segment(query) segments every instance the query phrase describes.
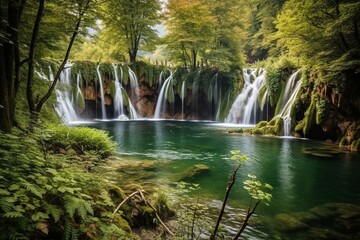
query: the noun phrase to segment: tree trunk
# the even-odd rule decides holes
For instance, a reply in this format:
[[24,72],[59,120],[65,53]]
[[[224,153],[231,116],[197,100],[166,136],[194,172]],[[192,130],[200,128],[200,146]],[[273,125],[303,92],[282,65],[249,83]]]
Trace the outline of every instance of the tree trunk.
[[35,110],[35,104],[33,96],[33,85],[34,65],[35,49],[41,21],[43,14],[44,8],[44,4],[45,0],[40,0],[37,14],[33,30],[32,35],[29,52],[28,70],[27,83],[27,99],[29,107],[30,113],[34,112]]
[[192,56],[192,64],[191,62],[192,68],[196,68],[197,57],[197,53],[195,49],[193,49],[191,50]]
[[212,240],[216,239],[216,237],[220,223],[222,219],[225,209],[230,192],[232,188],[235,183],[237,172],[240,168],[241,164],[239,164],[235,170],[233,172],[227,184],[227,187],[225,193],[223,204],[217,220],[214,230],[210,237],[210,240]]
[[0,29],[7,34],[7,38],[0,47],[0,62],[1,66],[0,81],[0,130],[7,132],[10,132],[14,121],[15,111],[15,105],[16,89],[18,85],[19,67],[20,65],[15,64],[15,71],[14,68],[14,62],[19,59],[18,42],[18,26],[23,7],[23,2],[21,1],[8,1],[7,14],[4,14],[2,6],[0,8]]
[[0,46],[0,130],[6,132],[10,132],[12,126],[11,122],[9,109],[10,109],[7,89],[8,89],[7,83],[7,79],[6,74],[7,70],[5,66],[6,56],[4,52],[4,45]]

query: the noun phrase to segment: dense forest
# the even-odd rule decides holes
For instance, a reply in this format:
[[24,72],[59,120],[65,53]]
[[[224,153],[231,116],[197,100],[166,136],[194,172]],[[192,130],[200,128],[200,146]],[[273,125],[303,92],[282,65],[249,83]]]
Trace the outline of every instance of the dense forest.
[[[300,69],[302,84],[295,104],[291,111],[293,127],[292,131],[295,136],[331,141],[353,151],[359,151],[360,144],[360,1],[356,0],[178,0],[161,1],[157,0],[0,0],[0,160],[0,239],[61,239],[105,239],[134,238],[130,226],[154,225],[143,219],[131,219],[130,207],[124,211],[126,216],[112,213],[113,206],[126,197],[120,188],[108,184],[98,174],[94,179],[94,168],[115,152],[115,147],[105,132],[80,127],[70,130],[64,126],[54,110],[56,100],[55,89],[69,60],[78,63],[78,69],[82,68],[84,77],[96,75],[95,64],[103,63],[103,68],[110,68],[112,63],[132,67],[140,79],[141,72],[150,87],[159,83],[157,79],[163,69],[172,69],[179,78],[194,79],[199,70],[208,79],[201,88],[206,89],[212,84],[210,75],[218,74],[223,96],[226,89],[230,94],[229,99],[233,100],[244,85],[242,70],[248,68],[266,69],[266,86],[270,107],[276,113],[286,80],[294,72]],[[281,135],[280,117],[261,122],[249,132],[258,135]],[[52,81],[44,80],[39,73],[50,65],[54,74]],[[154,206],[161,210],[161,195]],[[172,215],[172,211],[163,209],[162,216]],[[214,93],[208,94],[202,98],[216,98]],[[147,206],[141,206],[151,214],[156,214]],[[180,94],[180,85],[176,91]]]

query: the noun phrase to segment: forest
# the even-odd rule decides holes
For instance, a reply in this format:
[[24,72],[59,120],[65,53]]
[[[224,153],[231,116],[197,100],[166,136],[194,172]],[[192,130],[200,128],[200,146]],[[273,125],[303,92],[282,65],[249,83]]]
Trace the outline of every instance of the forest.
[[[275,238],[324,239],[354,239],[359,236],[360,196],[356,186],[360,145],[360,0],[133,0],[0,0],[0,239],[218,239],[239,238],[240,234],[257,239]],[[282,139],[268,153],[289,143],[296,155],[314,158],[317,165],[308,166],[313,177],[309,181],[317,181],[315,169],[333,167],[334,171],[345,166],[345,158],[352,164],[342,185],[334,180],[336,186],[302,208],[293,202],[288,213],[277,212],[278,190],[284,197],[287,193],[279,181],[260,171],[255,173],[270,183],[262,183],[245,167],[250,175],[248,181],[236,175],[246,155],[263,154],[264,160],[273,157],[260,152],[246,152],[257,144],[264,144],[265,139]],[[231,181],[243,182],[253,201],[239,204],[244,211],[234,230],[231,224],[217,230],[228,198],[221,196]],[[260,217],[255,216],[255,230],[245,228],[260,202],[270,205],[272,187],[276,210],[259,210],[260,214],[275,218],[278,226],[262,227]],[[199,203],[198,193],[224,202],[220,214],[206,214],[209,203]],[[232,161],[222,176],[212,172],[222,172],[203,155],[207,150],[212,157]],[[222,131],[201,125],[192,126],[199,121],[239,125]],[[210,195],[208,174],[216,178],[221,194]],[[155,183],[156,171],[163,172],[167,184]],[[290,215],[290,210],[306,211],[312,207],[310,216]],[[220,144],[213,143],[215,138],[229,145],[211,155]],[[335,230],[322,224],[335,216]],[[186,176],[171,171],[170,165],[180,168]],[[289,141],[286,137],[312,141],[307,143]],[[184,163],[177,166],[172,157],[184,158]],[[191,150],[191,160],[171,144],[186,152]],[[203,141],[204,146],[196,141],[206,135],[210,137]],[[244,198],[243,190],[232,190]],[[333,200],[338,192],[341,204]],[[246,139],[257,142],[247,146]],[[121,210],[113,211],[124,201]],[[279,169],[281,179],[287,175]],[[293,184],[299,193],[299,182]],[[327,185],[319,180],[318,187]],[[168,189],[162,189],[160,185],[168,185]],[[295,218],[292,223],[282,221]],[[327,212],[319,215],[325,208]]]

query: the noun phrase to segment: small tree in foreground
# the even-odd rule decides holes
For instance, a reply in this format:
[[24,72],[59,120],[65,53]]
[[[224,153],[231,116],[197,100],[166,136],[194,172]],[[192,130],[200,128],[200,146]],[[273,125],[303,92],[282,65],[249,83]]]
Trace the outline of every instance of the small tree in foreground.
[[[265,183],[264,184],[259,181],[255,175],[248,174],[249,179],[244,182],[244,187],[249,193],[251,197],[246,216],[244,221],[239,230],[233,239],[238,239],[248,224],[249,219],[254,213],[256,209],[262,200],[268,207],[272,197],[272,195],[267,191],[272,190],[272,185]],[[220,212],[213,232],[210,237],[211,240],[215,239],[217,235],[218,230],[226,205],[230,192],[232,188],[235,183],[237,173],[243,163],[247,162],[247,157],[241,154],[240,150],[231,151],[232,155],[231,159],[239,163],[233,172],[229,179],[225,193],[223,204]],[[255,199],[255,205],[253,202]]]

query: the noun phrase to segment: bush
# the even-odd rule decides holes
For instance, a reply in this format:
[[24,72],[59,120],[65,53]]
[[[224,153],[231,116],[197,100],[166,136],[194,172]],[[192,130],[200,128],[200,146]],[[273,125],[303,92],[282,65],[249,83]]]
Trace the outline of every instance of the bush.
[[61,148],[66,149],[70,147],[78,150],[85,151],[94,151],[102,157],[106,157],[114,153],[115,149],[115,145],[109,136],[105,131],[90,128],[82,127],[70,127],[62,125],[54,125],[49,128],[47,137],[45,140],[48,149],[52,149],[55,150]]

